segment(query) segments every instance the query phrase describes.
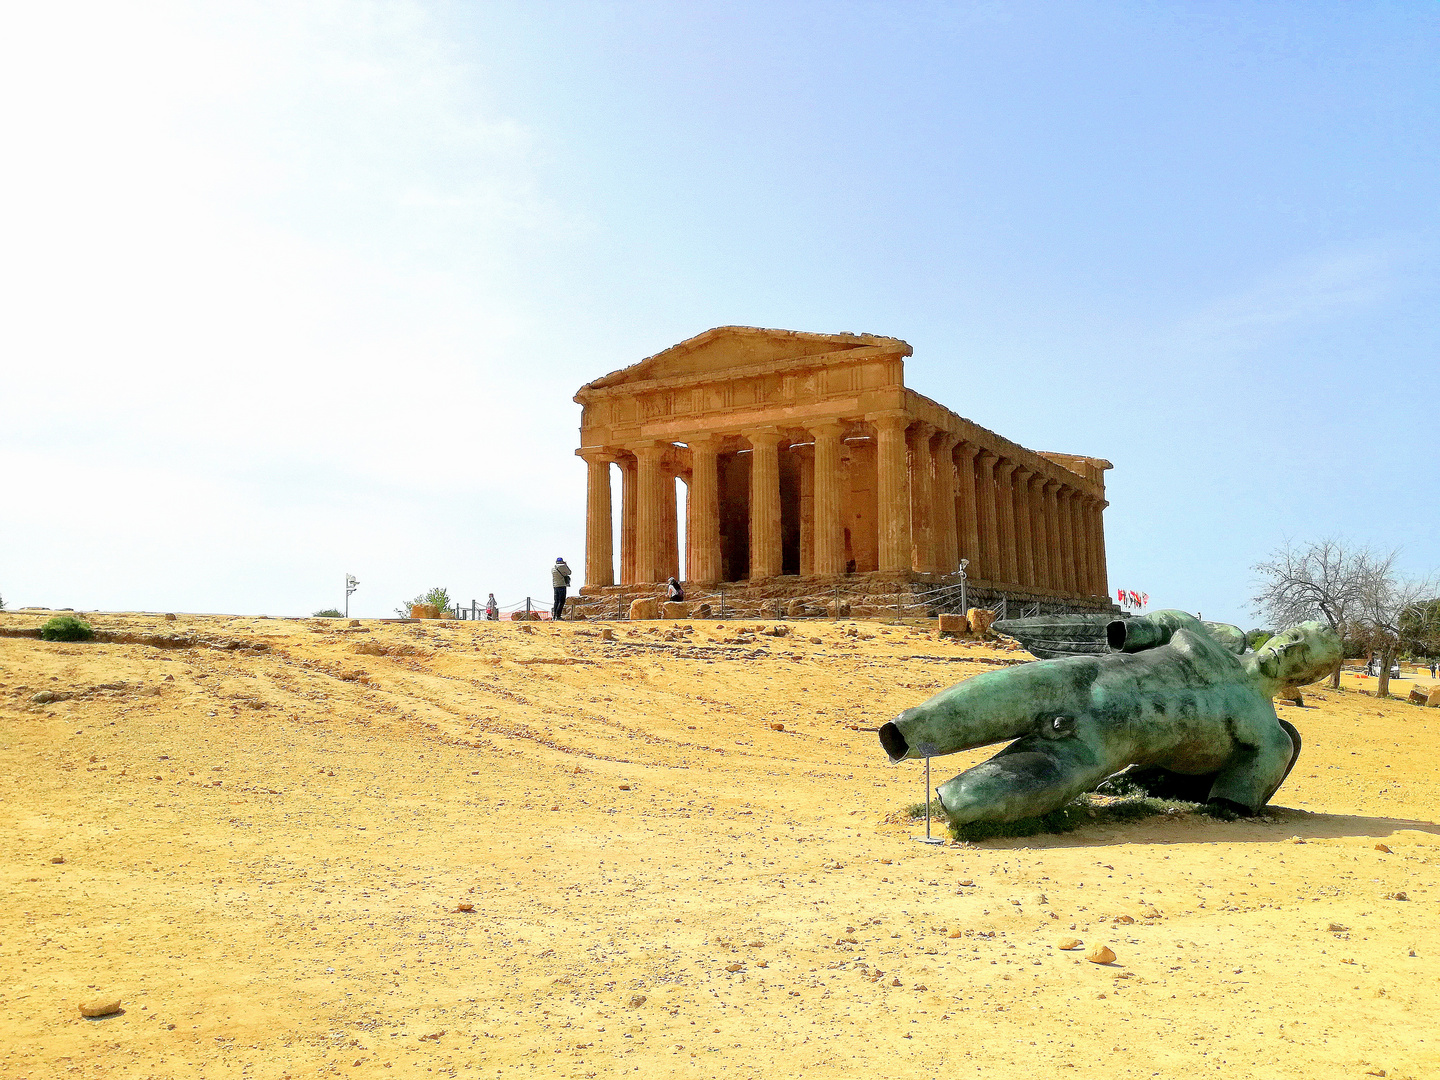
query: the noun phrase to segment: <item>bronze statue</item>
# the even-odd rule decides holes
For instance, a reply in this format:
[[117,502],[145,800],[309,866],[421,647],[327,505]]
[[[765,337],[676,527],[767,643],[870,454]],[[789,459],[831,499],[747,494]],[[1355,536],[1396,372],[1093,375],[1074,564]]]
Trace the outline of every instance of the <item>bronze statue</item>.
[[1255,814],[1268,802],[1288,774],[1300,750],[1299,732],[1277,716],[1271,699],[1282,689],[1315,681],[1329,674],[1340,657],[1339,637],[1319,622],[1306,622],[1269,639],[1258,651],[1246,654],[1243,636],[1231,626],[1217,633],[1186,613],[1166,611],[1135,619],[1110,621],[1105,630],[1110,653],[1044,660],[977,675],[904,712],[880,728],[879,739],[891,761],[953,753],[1013,739],[1009,747],[937,788],[938,800],[954,824],[1013,821],[1047,814],[1126,769],[1125,778],[1153,793],[1204,801],[1237,814]]

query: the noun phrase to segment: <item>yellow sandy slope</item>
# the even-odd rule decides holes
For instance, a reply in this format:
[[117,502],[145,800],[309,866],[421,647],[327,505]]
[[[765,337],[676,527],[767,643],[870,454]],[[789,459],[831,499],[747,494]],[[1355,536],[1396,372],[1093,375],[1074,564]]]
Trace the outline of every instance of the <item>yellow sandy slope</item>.
[[[1240,823],[1163,818],[1062,836],[927,848],[893,815],[922,798],[920,765],[886,766],[872,728],[901,709],[1015,654],[937,641],[926,629],[826,622],[737,643],[735,623],[622,624],[606,642],[595,625],[423,624],[100,616],[99,628],[197,635],[207,643],[185,648],[0,639],[0,1076],[19,1077],[545,1076],[820,1077],[1427,1077],[1440,1075],[1440,834],[1436,821],[1440,711],[1325,690],[1282,712],[1304,732],[1305,752],[1267,819]],[[82,1020],[78,1002],[117,993],[123,1014]],[[937,760],[936,784],[983,755]],[[1082,958],[1103,943],[1119,958],[1104,968]],[[4,615],[0,627],[38,626],[38,616]],[[74,697],[36,705],[43,690]]]

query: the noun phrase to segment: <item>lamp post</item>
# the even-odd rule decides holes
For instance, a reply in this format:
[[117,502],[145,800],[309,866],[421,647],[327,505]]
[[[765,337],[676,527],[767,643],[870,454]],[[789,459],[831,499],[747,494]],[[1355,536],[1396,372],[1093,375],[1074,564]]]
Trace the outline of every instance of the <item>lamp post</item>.
[[345,616],[348,620],[348,610],[349,598],[358,586],[358,580],[351,574],[347,573],[345,576]]

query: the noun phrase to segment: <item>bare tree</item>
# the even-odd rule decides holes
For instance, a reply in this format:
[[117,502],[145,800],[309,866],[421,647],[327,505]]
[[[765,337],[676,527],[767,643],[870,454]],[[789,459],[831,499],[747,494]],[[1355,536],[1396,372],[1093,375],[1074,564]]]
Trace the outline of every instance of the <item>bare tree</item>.
[[1394,568],[1395,552],[1373,562],[1363,581],[1353,620],[1362,629],[1381,658],[1377,697],[1387,697],[1391,664],[1398,653],[1403,630],[1416,611],[1435,597],[1436,583],[1433,578],[1417,579],[1402,577]]
[[[1389,565],[1395,555],[1377,558],[1368,548],[1357,547],[1342,539],[1326,538],[1301,547],[1289,543],[1271,553],[1270,560],[1254,565],[1257,593],[1251,598],[1254,612],[1269,623],[1272,630],[1280,630],[1307,620],[1324,620],[1343,640],[1351,630],[1367,583],[1373,576],[1372,567],[1379,562]],[[1339,687],[1341,664],[1337,665],[1331,677],[1331,687]]]

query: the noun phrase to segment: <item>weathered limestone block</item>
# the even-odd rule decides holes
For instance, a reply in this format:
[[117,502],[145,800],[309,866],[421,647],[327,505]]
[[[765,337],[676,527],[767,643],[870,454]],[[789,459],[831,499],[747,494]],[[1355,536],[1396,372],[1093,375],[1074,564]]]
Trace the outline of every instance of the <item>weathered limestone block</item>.
[[660,618],[659,602],[656,598],[641,597],[631,602],[629,613],[629,619],[633,621],[642,620],[653,620]]
[[712,617],[712,609],[710,604],[706,603],[701,603],[695,609],[693,613],[694,617],[700,619],[708,619]]
[[1440,707],[1440,684],[1431,689],[1428,700],[1427,707]]
[[518,610],[510,614],[511,621],[539,621],[540,617],[538,611],[524,611]]
[[1283,700],[1295,705],[1303,707],[1304,704],[1301,692],[1298,687],[1287,687],[1278,692],[1276,696],[1276,700]]
[[1408,700],[1413,703],[1421,705],[1427,705],[1432,692],[1426,688],[1412,687],[1408,696]]
[[969,627],[966,616],[958,614],[940,614],[938,618],[938,629],[941,634],[960,635],[969,633]]
[[851,604],[847,601],[836,601],[832,600],[827,605],[826,610],[829,617],[833,619],[846,618],[851,615]]
[[691,605],[683,602],[664,602],[661,606],[661,617],[665,619],[683,619],[691,617]]
[[803,599],[795,598],[790,600],[786,606],[785,613],[789,618],[799,618],[804,617],[809,613],[808,608]]
[[425,604],[413,604],[410,609],[410,617],[417,619],[438,619],[440,616],[440,611],[435,605]]
[[971,633],[982,638],[987,637],[994,619],[994,613],[988,609],[978,608],[972,608],[967,611],[966,619]]

